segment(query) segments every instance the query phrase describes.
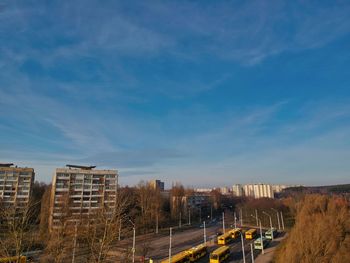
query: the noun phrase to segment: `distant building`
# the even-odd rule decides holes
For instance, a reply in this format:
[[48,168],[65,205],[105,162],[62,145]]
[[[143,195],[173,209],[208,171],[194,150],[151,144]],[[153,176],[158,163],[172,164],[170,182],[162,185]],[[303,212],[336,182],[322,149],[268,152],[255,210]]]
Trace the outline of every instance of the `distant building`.
[[210,193],[212,190],[212,188],[198,188],[193,190],[196,192],[201,193]]
[[226,195],[230,194],[229,188],[227,187],[220,187],[220,192],[221,194]]
[[233,195],[239,197],[243,196],[243,186],[240,184],[234,184],[232,187],[232,191]]
[[282,192],[282,190],[290,186],[286,185],[272,185],[272,190],[273,188],[274,193],[278,193]]
[[250,184],[246,185],[245,184],[243,189],[244,191],[243,194],[244,192],[244,196],[248,197],[252,197],[256,196],[254,194],[254,185]]
[[25,207],[29,203],[30,199],[35,176],[34,169],[30,168],[13,167],[12,162],[7,164],[0,164],[0,203],[6,206],[11,206],[13,205],[17,208]]
[[272,185],[266,184],[256,184],[252,187],[254,187],[254,197],[257,198],[274,198],[274,193],[272,187]]
[[73,223],[86,218],[96,210],[100,208],[113,209],[116,204],[118,181],[118,172],[115,170],[94,170],[95,166],[87,166],[67,165],[67,168],[56,168],[52,185],[49,224],[50,229],[57,227],[59,224],[61,219],[69,213],[70,219]]
[[244,185],[243,190],[244,188],[244,195],[248,197],[261,198],[265,197],[266,198],[274,198],[274,194],[273,190],[272,185],[268,184],[246,184],[248,185]]
[[164,191],[164,182],[163,182],[159,180],[153,180],[149,182],[150,186],[154,189],[157,190]]

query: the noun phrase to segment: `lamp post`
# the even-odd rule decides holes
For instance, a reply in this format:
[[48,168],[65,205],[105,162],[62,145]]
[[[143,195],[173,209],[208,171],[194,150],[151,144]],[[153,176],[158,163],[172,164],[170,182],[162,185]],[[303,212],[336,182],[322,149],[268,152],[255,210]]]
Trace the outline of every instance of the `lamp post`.
[[254,263],[254,256],[253,245],[251,242],[250,246],[251,250],[251,257],[252,263]]
[[245,256],[244,243],[243,234],[240,230],[239,233],[240,231],[241,241],[242,251],[242,255],[243,263],[246,263]]
[[258,213],[256,208],[255,210],[256,224],[258,227]]
[[281,210],[280,215],[281,215],[282,227],[283,231],[285,228],[284,223],[283,214]]
[[264,254],[264,246],[262,237],[262,233],[261,220],[259,220],[260,232],[260,239],[262,250],[262,254]]
[[132,255],[132,262],[135,263],[135,249],[136,251],[135,247],[135,245],[136,239],[135,241],[136,237],[136,232],[135,225],[129,218],[129,222],[133,225],[133,240]]
[[[264,248],[262,236],[262,230],[261,221],[262,220],[258,219],[259,223],[260,233],[260,239],[262,250],[262,254],[264,254]],[[255,218],[252,214],[251,217]]]
[[121,232],[122,220],[120,219],[119,223],[119,227],[118,240],[119,242],[121,239]]
[[272,222],[272,218],[269,214],[264,211],[263,210],[263,214],[267,215],[269,218],[270,222],[270,226],[272,241],[274,238],[273,232],[272,227],[273,229]]
[[235,230],[237,227],[237,223],[236,220],[237,222],[236,212],[234,212],[234,226]]
[[172,246],[172,229],[170,226],[169,232],[170,230],[169,243],[169,263],[171,263],[171,256],[172,250],[171,252]]
[[276,212],[278,225],[278,229],[281,230],[280,220],[279,217],[279,213],[276,209],[272,208],[271,209]]
[[225,214],[223,211],[222,216],[222,218],[223,222],[222,220],[223,228],[223,234],[225,234],[225,222],[224,217],[225,219]]
[[204,238],[204,246],[206,243],[206,222],[205,221],[203,222],[204,228],[204,234],[203,232],[204,236],[203,235]]
[[243,215],[242,208],[240,208],[240,215],[241,227],[243,227]]
[[180,211],[179,224],[179,228],[181,228],[181,222],[182,224],[181,219],[182,215]]

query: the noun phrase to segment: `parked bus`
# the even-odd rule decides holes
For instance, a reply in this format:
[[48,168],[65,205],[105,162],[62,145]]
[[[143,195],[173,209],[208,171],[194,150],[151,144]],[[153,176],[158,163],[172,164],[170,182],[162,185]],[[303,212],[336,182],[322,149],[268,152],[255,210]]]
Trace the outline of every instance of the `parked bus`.
[[263,244],[264,249],[268,244],[268,239],[264,238],[266,237],[259,238],[261,237],[257,238],[254,242],[254,249],[259,249],[261,250],[262,248],[261,239]]
[[232,239],[235,239],[239,237],[242,230],[240,228],[237,228],[233,229],[230,231]]
[[[172,256],[171,259],[171,263],[190,263],[190,258],[186,251],[185,252],[181,252],[177,254]],[[161,263],[169,263],[169,258],[162,260]]]
[[273,238],[277,236],[277,229],[273,228],[268,230],[265,232],[265,235],[266,239],[272,240]]
[[207,246],[203,244],[201,244],[186,251],[189,256],[191,262],[193,262],[203,257],[207,254]]
[[27,258],[25,256],[21,256],[19,257],[16,256],[12,257],[0,258],[0,263],[17,263],[17,262],[21,263],[25,263],[27,262]]
[[257,230],[255,229],[249,229],[245,234],[245,238],[251,240],[255,238],[257,234]]
[[215,250],[210,254],[210,263],[220,263],[227,259],[228,258],[230,254],[230,250],[228,246],[222,246]]
[[226,232],[226,233],[219,236],[218,239],[218,244],[221,245],[225,245],[229,243],[232,239],[231,233],[230,232]]

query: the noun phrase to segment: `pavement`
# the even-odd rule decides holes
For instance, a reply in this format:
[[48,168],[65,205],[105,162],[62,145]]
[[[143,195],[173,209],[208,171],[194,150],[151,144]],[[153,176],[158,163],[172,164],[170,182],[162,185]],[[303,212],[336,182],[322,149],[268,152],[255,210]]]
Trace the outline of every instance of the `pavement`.
[[277,238],[271,243],[270,244],[268,248],[264,249],[264,254],[259,254],[257,258],[255,259],[255,263],[267,263],[272,262],[273,256],[276,249],[282,240],[286,238],[287,234],[285,234]]

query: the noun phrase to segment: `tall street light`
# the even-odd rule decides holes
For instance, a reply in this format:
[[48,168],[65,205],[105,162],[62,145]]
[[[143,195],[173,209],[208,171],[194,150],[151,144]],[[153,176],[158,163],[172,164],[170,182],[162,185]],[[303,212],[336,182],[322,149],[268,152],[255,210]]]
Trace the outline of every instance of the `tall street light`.
[[172,229],[170,226],[169,232],[170,230],[169,243],[169,263],[171,263],[171,259],[172,253],[171,248],[172,250]]
[[[264,254],[264,248],[262,236],[262,230],[261,221],[262,220],[258,219],[259,223],[260,233],[260,239],[262,250],[262,254]],[[252,214],[251,217],[255,218]]]
[[281,210],[280,215],[281,215],[282,227],[283,231],[285,228],[284,223],[283,214]]
[[281,230],[280,220],[279,217],[279,213],[276,209],[272,208],[271,209],[276,212],[278,225],[278,229]]
[[242,231],[239,231],[241,238],[242,253],[242,255],[243,263],[246,263],[245,255],[244,244],[243,234]]
[[135,263],[135,250],[136,250],[135,246],[136,232],[135,225],[129,218],[129,222],[133,225],[133,241],[132,256],[132,262]]
[[222,216],[222,218],[223,222],[222,220],[223,228],[223,234],[225,234],[225,222],[224,217],[225,219],[225,214],[223,211]]
[[269,218],[270,222],[270,226],[272,241],[274,238],[273,232],[272,227],[273,229],[272,222],[272,218],[269,214],[264,211],[263,210],[263,214],[267,215]]

